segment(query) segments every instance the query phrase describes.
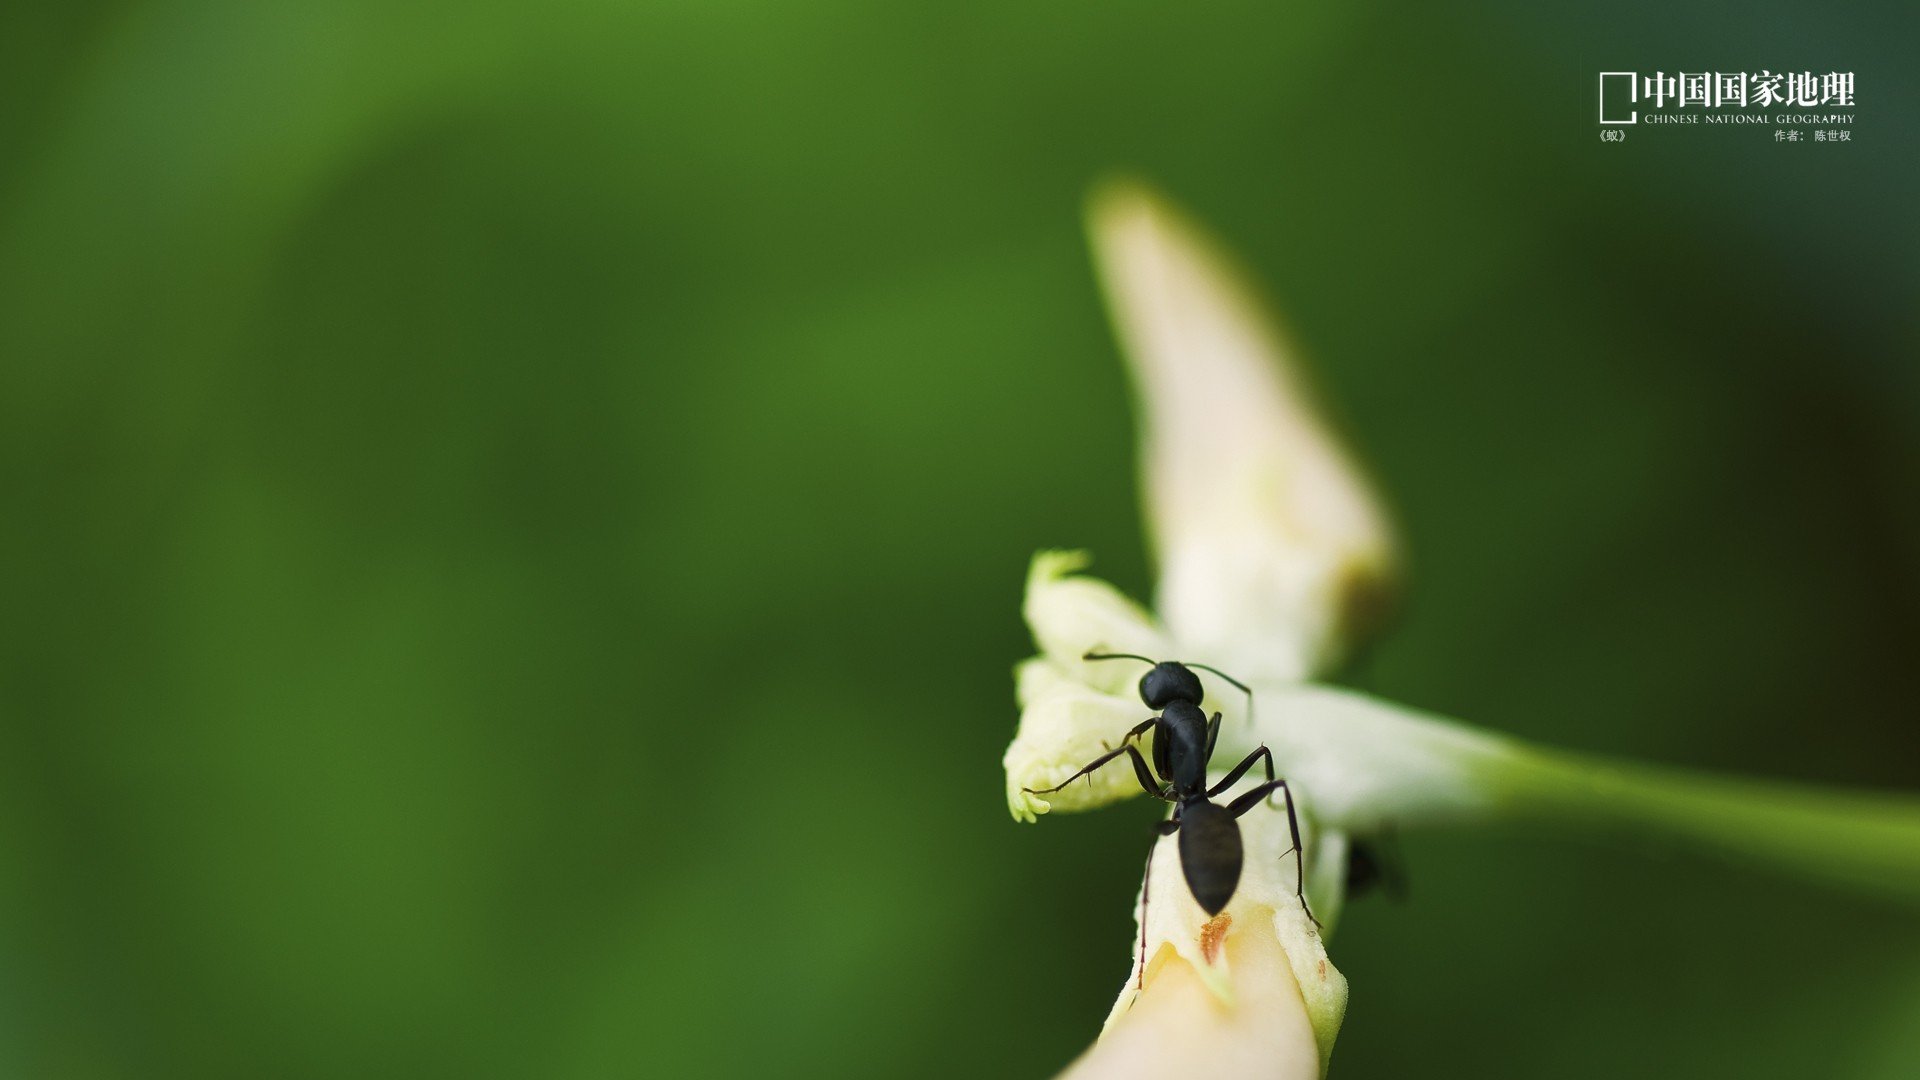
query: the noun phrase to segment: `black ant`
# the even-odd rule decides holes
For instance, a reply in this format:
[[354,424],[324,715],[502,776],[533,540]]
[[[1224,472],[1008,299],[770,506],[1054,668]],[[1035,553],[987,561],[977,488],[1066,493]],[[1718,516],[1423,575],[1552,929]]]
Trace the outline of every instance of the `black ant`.
[[[1057,792],[1123,754],[1128,755],[1142,789],[1152,797],[1175,804],[1172,818],[1155,825],[1157,836],[1180,833],[1178,849],[1184,875],[1193,897],[1211,918],[1229,904],[1241,875],[1244,853],[1237,819],[1277,790],[1284,793],[1297,875],[1296,895],[1306,915],[1319,927],[1304,897],[1304,866],[1300,832],[1290,789],[1284,779],[1276,779],[1272,754],[1265,745],[1252,752],[1215,785],[1207,787],[1207,771],[1219,733],[1221,714],[1215,711],[1210,721],[1199,707],[1204,695],[1200,681],[1190,668],[1198,668],[1219,676],[1253,697],[1248,686],[1206,665],[1154,660],[1139,655],[1088,653],[1082,659],[1089,661],[1131,659],[1153,665],[1139,682],[1139,693],[1147,706],[1160,712],[1128,731],[1119,748],[1104,754],[1052,789],[1026,791],[1038,795]],[[1267,780],[1222,807],[1210,801],[1239,781],[1257,760],[1264,763]],[[1132,742],[1150,729],[1154,730],[1152,769]],[[1141,971],[1144,977],[1145,921],[1143,912]]]

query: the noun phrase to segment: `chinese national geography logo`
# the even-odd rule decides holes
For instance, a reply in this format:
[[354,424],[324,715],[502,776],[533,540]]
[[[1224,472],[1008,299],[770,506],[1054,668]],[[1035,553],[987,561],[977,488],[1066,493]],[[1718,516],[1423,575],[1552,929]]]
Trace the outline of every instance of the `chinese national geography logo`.
[[1764,69],[1757,72],[1600,72],[1598,78],[1598,122],[1617,130],[1602,133],[1603,141],[1620,142],[1622,125],[1770,125],[1776,128],[1774,141],[1803,142],[1803,126],[1817,129],[1810,141],[1851,141],[1855,101],[1854,72],[1774,72]]

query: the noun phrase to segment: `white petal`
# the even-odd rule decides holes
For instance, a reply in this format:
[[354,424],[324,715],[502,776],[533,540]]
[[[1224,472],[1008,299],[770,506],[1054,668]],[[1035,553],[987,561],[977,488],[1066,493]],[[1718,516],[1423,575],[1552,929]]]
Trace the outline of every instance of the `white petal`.
[[1055,808],[1071,811],[1092,808],[1143,793],[1128,762],[1120,758],[1056,793],[1038,796],[1027,792],[1054,787],[1121,742],[1127,731],[1146,715],[1145,707],[1134,697],[1102,693],[1063,675],[1050,660],[1038,658],[1022,663],[1016,678],[1023,707],[1018,730],[1003,759],[1009,808],[1015,819],[1029,822]]
[[1231,761],[1263,742],[1273,750],[1280,772],[1310,800],[1318,823],[1363,837],[1388,829],[1506,820],[1613,835],[1627,833],[1698,846],[1702,850],[1907,901],[1920,898],[1920,800],[1909,795],[1724,776],[1539,747],[1364,694],[1326,686],[1255,683],[1260,708],[1255,725],[1223,727],[1215,761]]
[[1208,238],[1155,194],[1135,185],[1115,185],[1099,193],[1090,207],[1090,230],[1113,316],[1131,365],[1139,400],[1147,513],[1161,561],[1158,610],[1177,641],[1243,677],[1298,679],[1326,669],[1383,608],[1394,558],[1390,527],[1367,484],[1319,416],[1290,348],[1239,273]]
[[[1232,900],[1219,918],[1210,920],[1184,881],[1176,836],[1161,839],[1154,847],[1137,917],[1145,930],[1144,979],[1138,946],[1129,979],[1110,1016],[1100,1044],[1082,1061],[1082,1069],[1109,1058],[1108,1042],[1133,1047],[1141,1026],[1161,1027],[1167,1015],[1205,1015],[1213,1046],[1166,1028],[1156,1038],[1180,1047],[1179,1056],[1226,1061],[1256,1060],[1253,1049],[1269,1064],[1249,1073],[1228,1069],[1211,1075],[1318,1075],[1344,1017],[1348,983],[1328,958],[1322,937],[1296,895],[1299,881],[1284,807],[1261,805],[1239,818],[1246,861]],[[1189,986],[1199,987],[1215,1000],[1208,1007],[1166,1001],[1191,997]],[[1309,853],[1317,850],[1310,819],[1301,818]],[[1093,1075],[1141,1075],[1111,1063]],[[1303,1028],[1307,1072],[1298,1072]],[[1175,991],[1162,991],[1161,981],[1170,979]]]
[[1167,639],[1141,607],[1105,581],[1079,575],[1091,562],[1084,551],[1042,551],[1035,555],[1030,566],[1023,612],[1038,647],[1061,671],[1088,686],[1111,693],[1131,692],[1143,671],[1138,665],[1118,661],[1086,662],[1081,657],[1089,651],[1132,653],[1160,660],[1172,654]]
[[1179,956],[1169,957],[1151,978],[1140,997],[1063,1076],[1063,1080],[1168,1080],[1172,1078],[1237,1078],[1247,1080],[1314,1080],[1322,1074],[1322,1064],[1310,1018],[1286,955],[1271,933],[1229,934],[1224,950],[1235,971],[1236,1000],[1229,1006],[1208,990],[1195,967]]
[[1357,692],[1321,685],[1268,682],[1253,685],[1259,709],[1253,726],[1223,727],[1215,759],[1232,761],[1259,745],[1271,747],[1282,775],[1313,806],[1316,820],[1325,826],[1364,836],[1396,827],[1481,819],[1493,811],[1500,796],[1501,778],[1526,756],[1517,742]]

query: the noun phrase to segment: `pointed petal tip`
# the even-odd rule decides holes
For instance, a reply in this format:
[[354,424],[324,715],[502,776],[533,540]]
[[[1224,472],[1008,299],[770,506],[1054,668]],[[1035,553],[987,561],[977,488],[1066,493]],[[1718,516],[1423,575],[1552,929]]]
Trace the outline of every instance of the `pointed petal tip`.
[[1330,670],[1359,642],[1376,632],[1396,590],[1398,562],[1394,530],[1367,477],[1325,417],[1298,352],[1250,274],[1215,236],[1168,198],[1135,177],[1116,177],[1096,185],[1088,197],[1088,225],[1096,266],[1134,383],[1141,422],[1143,491],[1161,571],[1160,614],[1183,644],[1274,676],[1297,678]]

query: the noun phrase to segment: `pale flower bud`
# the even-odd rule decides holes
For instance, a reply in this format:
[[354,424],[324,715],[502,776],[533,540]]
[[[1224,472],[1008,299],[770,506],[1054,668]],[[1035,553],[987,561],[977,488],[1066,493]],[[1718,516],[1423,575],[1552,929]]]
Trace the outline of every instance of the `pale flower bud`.
[[1162,199],[1134,184],[1107,186],[1090,204],[1089,225],[1101,277],[1135,382],[1147,515],[1162,567],[1156,607],[1175,639],[1244,678],[1303,679],[1327,671],[1378,621],[1387,603],[1395,570],[1394,542],[1385,514],[1362,475],[1322,419],[1289,343],[1219,247]]

